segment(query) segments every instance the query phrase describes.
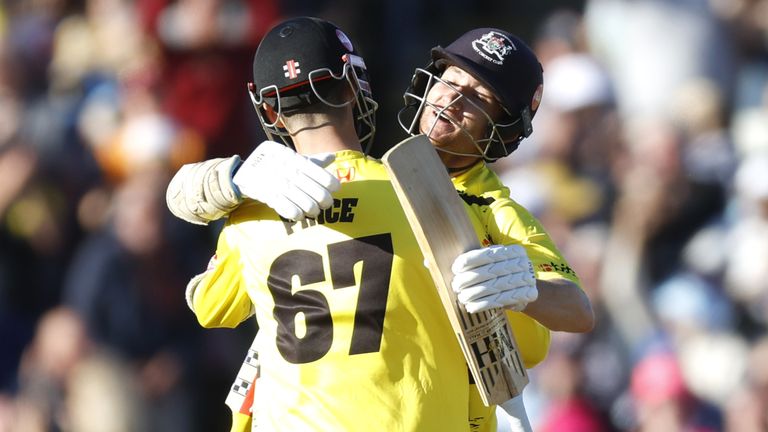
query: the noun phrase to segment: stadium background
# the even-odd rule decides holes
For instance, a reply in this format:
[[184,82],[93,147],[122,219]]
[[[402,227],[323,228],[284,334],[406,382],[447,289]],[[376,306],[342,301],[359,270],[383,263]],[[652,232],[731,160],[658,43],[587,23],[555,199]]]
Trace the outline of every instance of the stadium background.
[[447,43],[471,27],[495,26],[517,33],[535,49],[545,67],[544,99],[531,136],[513,156],[494,165],[517,199],[541,219],[583,281],[598,314],[597,330],[587,335],[555,334],[549,358],[534,370],[525,396],[532,421],[540,431],[768,430],[768,339],[765,335],[768,300],[768,0],[592,0],[572,2],[433,0],[352,1],[198,0],[7,0],[0,4],[0,431],[220,431],[229,427],[224,395],[253,334],[252,322],[233,330],[201,330],[186,306],[183,293],[186,280],[207,265],[220,224],[198,228],[171,218],[162,197],[171,174],[183,163],[248,151],[263,138],[245,91],[252,55],[262,33],[283,16],[316,15],[336,22],[355,41],[369,66],[374,93],[381,105],[374,156],[404,137],[395,118],[414,67],[426,65],[430,47]]

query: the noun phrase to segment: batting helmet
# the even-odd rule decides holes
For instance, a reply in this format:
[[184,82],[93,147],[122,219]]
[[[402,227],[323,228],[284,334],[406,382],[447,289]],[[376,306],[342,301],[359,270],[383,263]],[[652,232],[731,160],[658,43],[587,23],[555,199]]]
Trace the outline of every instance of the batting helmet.
[[[266,103],[276,110],[278,120],[283,113],[289,113],[316,103],[322,103],[334,107],[342,107],[354,103],[357,134],[364,148],[368,149],[375,133],[375,112],[379,105],[372,99],[366,65],[344,32],[332,23],[313,17],[298,17],[283,22],[274,27],[264,36],[254,56],[253,69],[253,82],[248,85],[249,93],[265,131],[270,139],[276,134],[292,147],[291,139],[285,130],[277,126],[277,120],[268,121],[262,106]],[[348,85],[353,89],[351,93],[339,91],[341,85]],[[343,94],[352,94],[352,98],[342,99]]]
[[[410,134],[418,134],[418,120],[426,102],[426,95],[432,85],[440,80],[439,75],[450,65],[458,67],[471,75],[491,90],[503,109],[504,115],[500,118],[490,120],[488,133],[482,145],[476,142],[485,160],[492,161],[508,155],[517,148],[521,140],[532,133],[532,119],[539,106],[543,89],[543,69],[532,50],[519,38],[503,30],[492,28],[479,28],[467,32],[445,48],[438,46],[431,50],[431,61],[427,67],[416,69],[411,84],[404,94],[405,106],[398,115],[401,126]],[[412,121],[406,121],[409,114],[413,115]]]

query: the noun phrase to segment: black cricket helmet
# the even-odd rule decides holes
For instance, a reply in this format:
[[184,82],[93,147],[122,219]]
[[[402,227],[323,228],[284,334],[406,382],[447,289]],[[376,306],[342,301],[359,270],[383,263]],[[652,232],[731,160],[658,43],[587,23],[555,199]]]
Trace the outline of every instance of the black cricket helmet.
[[[279,136],[287,145],[293,147],[292,140],[285,129],[277,125],[282,115],[319,103],[338,108],[353,104],[357,134],[366,153],[370,147],[375,131],[375,112],[379,105],[372,99],[367,70],[364,62],[345,33],[335,25],[322,19],[311,17],[297,17],[282,22],[274,27],[264,36],[254,56],[253,69],[253,82],[248,84],[248,91],[261,123],[269,139]],[[273,122],[269,120],[262,104],[270,105],[278,116]],[[339,91],[342,85],[350,86],[352,92]],[[345,100],[343,94],[353,95]]]
[[[419,120],[427,101],[427,93],[437,81],[457,91],[453,102],[463,98],[465,102],[473,103],[453,86],[441,80],[440,75],[449,66],[456,66],[468,73],[491,90],[503,109],[503,115],[494,119],[478,106],[489,121],[487,135],[481,140],[474,140],[480,154],[487,161],[493,161],[510,154],[518,147],[521,140],[532,133],[532,119],[540,104],[543,88],[543,70],[535,54],[521,39],[503,30],[492,28],[479,28],[467,32],[445,48],[438,46],[431,50],[431,61],[426,68],[416,68],[411,83],[404,95],[405,105],[398,114],[399,124],[410,134],[429,133],[419,130]],[[441,113],[448,107],[433,107],[439,115],[461,128],[456,122]]]

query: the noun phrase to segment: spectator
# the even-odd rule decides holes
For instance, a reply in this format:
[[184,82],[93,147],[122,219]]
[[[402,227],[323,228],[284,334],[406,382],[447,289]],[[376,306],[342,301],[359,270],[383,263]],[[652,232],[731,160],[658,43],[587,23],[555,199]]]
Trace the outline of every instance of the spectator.
[[667,430],[672,431],[713,432],[721,430],[720,419],[716,411],[693,396],[690,392],[684,380],[683,375],[676,357],[672,353],[664,352],[647,354],[633,369],[630,391],[636,411],[638,432]]
[[[248,100],[242,97],[245,84],[249,80],[252,55],[262,36],[275,22],[279,15],[278,4],[273,0],[141,0],[137,4],[144,31],[152,36],[159,42],[163,57],[161,74],[163,110],[181,125],[202,135],[205,141],[207,157],[246,153],[253,145],[255,128],[249,126],[248,120],[252,109]],[[243,83],[241,87],[232,83]]]
[[[165,171],[155,168],[135,173],[119,187],[113,199],[111,222],[100,231],[94,233],[84,242],[74,258],[65,284],[64,301],[80,313],[96,342],[114,350],[134,367],[149,410],[148,430],[193,430],[192,402],[185,388],[196,383],[188,378],[194,362],[186,353],[195,347],[199,339],[193,316],[187,313],[185,305],[174,300],[183,295],[184,279],[185,260],[191,257],[172,253],[173,249],[191,251],[202,248],[190,242],[195,236],[188,236],[184,239],[174,238],[164,211],[163,186],[167,179]],[[182,240],[184,245],[170,246]],[[198,265],[205,260],[200,258]]]

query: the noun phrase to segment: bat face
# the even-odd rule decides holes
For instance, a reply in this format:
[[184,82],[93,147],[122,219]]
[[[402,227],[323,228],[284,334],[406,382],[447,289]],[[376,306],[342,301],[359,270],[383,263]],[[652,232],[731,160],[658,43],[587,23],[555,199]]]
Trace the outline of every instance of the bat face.
[[450,285],[452,277],[451,264],[459,254],[480,247],[480,243],[468,217],[464,204],[453,187],[447,172],[427,137],[422,135],[407,139],[387,152],[382,159],[391,176],[392,182],[424,256],[446,312],[482,397],[485,405],[499,404],[520,395],[528,380],[515,340],[505,313],[499,309],[470,314],[460,305]]

